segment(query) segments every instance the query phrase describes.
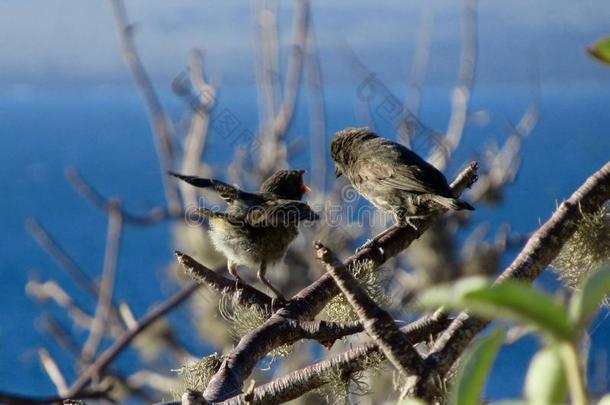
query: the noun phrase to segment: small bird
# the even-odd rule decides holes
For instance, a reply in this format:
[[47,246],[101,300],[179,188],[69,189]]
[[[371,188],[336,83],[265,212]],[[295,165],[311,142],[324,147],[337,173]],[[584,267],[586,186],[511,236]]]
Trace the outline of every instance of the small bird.
[[241,265],[258,268],[257,275],[260,281],[273,291],[278,301],[284,301],[282,294],[266,279],[266,270],[268,265],[282,261],[290,243],[298,236],[298,224],[303,221],[314,221],[320,218],[306,203],[299,201],[310,189],[304,182],[304,170],[279,170],[262,183],[258,193],[247,192],[218,180],[195,177],[169,172],[169,174],[200,188],[208,188],[218,193],[229,205],[225,212],[217,212],[204,207],[197,210],[201,216],[209,218],[211,239],[216,249],[225,255],[228,261],[228,270],[238,283],[243,281],[237,272],[237,266]]
[[445,177],[442,173],[415,153],[406,147],[379,136],[367,128],[347,128],[336,133],[331,145],[331,155],[335,163],[336,178],[345,175],[356,190],[378,208],[393,214],[399,224],[408,224],[417,230],[417,228],[409,219],[425,217],[442,209],[459,210],[475,210],[472,206],[465,201],[455,198]]

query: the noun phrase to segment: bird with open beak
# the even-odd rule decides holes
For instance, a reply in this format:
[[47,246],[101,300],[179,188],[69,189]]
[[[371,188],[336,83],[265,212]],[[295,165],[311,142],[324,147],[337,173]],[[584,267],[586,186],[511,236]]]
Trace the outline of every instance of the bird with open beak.
[[210,189],[214,191],[229,204],[224,212],[213,211],[206,208],[199,208],[197,213],[209,219],[211,239],[216,249],[228,259],[228,270],[238,284],[243,281],[237,272],[237,267],[241,265],[258,268],[257,276],[262,283],[274,292],[277,301],[284,302],[284,297],[266,278],[267,266],[280,262],[283,258],[290,244],[298,235],[298,226],[299,222],[319,220],[319,216],[304,202],[299,201],[310,189],[304,182],[305,170],[279,170],[264,181],[257,193],[248,192],[218,180],[187,176],[174,173],[170,174],[196,187]]

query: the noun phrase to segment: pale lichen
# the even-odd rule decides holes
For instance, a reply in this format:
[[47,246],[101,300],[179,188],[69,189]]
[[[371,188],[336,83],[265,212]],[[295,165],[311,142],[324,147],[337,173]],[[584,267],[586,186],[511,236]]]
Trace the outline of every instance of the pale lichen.
[[173,370],[181,377],[184,387],[183,392],[187,390],[200,391],[200,392],[204,391],[212,377],[218,370],[222,361],[222,357],[217,353],[213,353],[212,355],[205,357],[198,361],[189,361],[178,369]]
[[[583,216],[579,221],[576,231],[564,246],[551,265],[563,281],[569,288],[576,289],[586,277],[590,273],[605,263],[610,259],[610,205],[606,204],[600,208],[597,212]],[[605,305],[610,304],[606,298]]]
[[[257,329],[266,322],[270,315],[270,313],[255,305],[245,305],[239,302],[238,296],[229,294],[222,294],[219,300],[219,311],[221,315],[230,326],[230,331],[233,338],[238,340]],[[283,345],[276,348],[269,353],[272,362],[279,357],[286,357],[291,351],[292,345]]]
[[[371,261],[365,261],[363,262],[356,262],[350,269],[354,276],[372,299],[381,307],[389,307],[391,300],[385,289],[385,268],[377,266]],[[358,316],[343,294],[338,294],[325,306],[324,312],[328,320],[336,322],[345,322],[358,320]]]
[[326,384],[317,390],[318,394],[325,398],[325,403],[336,405],[347,405],[351,404],[351,398],[364,396],[371,392],[369,381],[371,377],[379,373],[383,368],[385,358],[380,352],[371,352],[363,361],[361,370],[349,373],[339,368],[330,370],[324,377]]

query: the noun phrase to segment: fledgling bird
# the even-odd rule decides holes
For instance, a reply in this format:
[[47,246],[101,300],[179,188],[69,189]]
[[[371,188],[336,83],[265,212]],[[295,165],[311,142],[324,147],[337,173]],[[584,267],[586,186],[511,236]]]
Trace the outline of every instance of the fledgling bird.
[[331,155],[335,163],[335,173],[337,177],[345,175],[357,191],[378,208],[393,214],[399,224],[408,224],[417,229],[410,219],[424,217],[442,209],[459,210],[475,210],[472,206],[465,201],[455,198],[445,177],[440,171],[406,147],[379,136],[367,128],[347,128],[336,133],[331,145]]
[[304,194],[310,190],[303,180],[305,170],[279,170],[262,183],[258,193],[247,192],[218,180],[187,176],[174,173],[170,174],[196,187],[210,189],[218,193],[229,205],[225,212],[219,212],[204,208],[199,208],[198,213],[204,217],[209,218],[211,239],[216,249],[225,255],[228,261],[228,272],[239,282],[243,282],[237,271],[237,266],[241,265],[258,268],[257,276],[261,282],[271,289],[280,301],[284,300],[282,295],[266,278],[266,267],[282,260],[290,244],[298,235],[298,224],[303,221],[314,221],[320,218],[306,203],[300,201]]

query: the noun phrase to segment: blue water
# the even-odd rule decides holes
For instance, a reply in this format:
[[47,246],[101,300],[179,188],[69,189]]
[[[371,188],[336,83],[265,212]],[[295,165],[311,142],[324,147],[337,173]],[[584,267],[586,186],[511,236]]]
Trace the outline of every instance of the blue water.
[[[91,276],[101,273],[107,218],[75,193],[64,177],[64,167],[75,166],[105,195],[120,196],[128,210],[142,211],[163,203],[159,169],[145,110],[132,86],[85,88],[0,88],[0,183],[3,196],[0,202],[0,283],[3,287],[0,299],[0,389],[26,393],[51,393],[55,390],[39,365],[36,349],[43,345],[56,355],[68,379],[72,379],[71,361],[53,341],[46,338],[36,321],[44,308],[26,296],[24,287],[30,276],[42,280],[55,279],[89,309],[93,305],[37,246],[25,231],[24,224],[27,217],[37,218]],[[544,85],[539,93],[525,86],[509,85],[479,86],[473,95],[472,110],[487,109],[491,115],[490,123],[483,127],[469,125],[464,143],[458,154],[458,163],[476,158],[485,142],[504,140],[508,122],[516,123],[529,104],[537,99],[542,107],[541,119],[534,133],[525,143],[522,155],[522,170],[516,183],[507,190],[505,208],[497,211],[481,208],[474,213],[476,221],[490,221],[493,225],[509,222],[515,231],[529,232],[550,215],[557,202],[565,198],[610,157],[610,92],[596,84],[575,86]],[[124,237],[116,290],[116,297],[127,298],[137,317],[177,288],[163,271],[172,258],[171,236],[168,223],[145,229],[129,227]],[[531,355],[539,345],[535,339],[529,338],[503,350],[494,369],[488,394],[491,399],[520,396],[524,373]],[[326,89],[327,136],[346,126],[363,125],[355,111],[356,89],[348,86]],[[250,88],[231,88],[221,91],[219,106],[228,109],[239,118],[241,125],[256,132],[256,96]],[[446,128],[449,106],[449,87],[436,87],[424,94],[421,116],[426,125],[438,129]],[[610,324],[602,315],[592,336],[591,360],[608,351]],[[227,141],[212,132],[205,159],[212,164],[224,165],[229,154]],[[188,325],[188,311],[178,311],[172,318],[172,323],[182,325],[183,337],[195,353],[207,354],[211,349],[188,337],[193,331]],[[294,140],[307,134],[306,97],[302,94],[290,139]],[[171,115],[178,120],[183,109],[181,102],[168,93],[161,93]],[[122,371],[132,371],[130,359],[134,355],[126,352],[117,363]],[[309,169],[307,154],[299,154],[291,164]],[[373,118],[385,134],[390,126],[373,113]],[[166,372],[173,365],[161,362],[156,369]],[[544,285],[553,285],[553,276],[544,275]],[[395,94],[402,94],[402,88],[389,86]],[[456,165],[448,170],[452,175],[460,168]],[[83,331],[76,331],[80,340],[86,336]]]

